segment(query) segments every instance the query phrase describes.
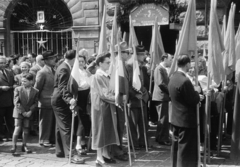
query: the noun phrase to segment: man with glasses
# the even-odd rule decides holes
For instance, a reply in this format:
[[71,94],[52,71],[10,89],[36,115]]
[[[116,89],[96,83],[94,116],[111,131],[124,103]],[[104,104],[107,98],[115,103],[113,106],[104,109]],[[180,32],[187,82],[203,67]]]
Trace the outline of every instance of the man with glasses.
[[14,123],[13,116],[12,118],[14,104],[13,103],[13,93],[14,77],[13,72],[10,70],[5,69],[6,65],[6,57],[4,56],[0,56],[0,139],[1,141],[4,136],[4,117],[5,119],[8,131],[7,138],[11,136],[14,128]]
[[39,109],[39,144],[42,146],[49,147],[53,144],[55,143],[55,119],[53,111],[51,104],[51,98],[54,88],[54,77],[55,73],[54,68],[56,64],[57,60],[57,55],[55,54],[51,51],[47,51],[43,53],[41,62],[42,61],[44,61],[45,65],[42,69],[38,72],[36,77],[35,88],[39,90],[39,101],[38,105]]
[[[133,143],[136,150],[138,150],[141,148],[145,148],[144,135],[144,125],[147,130],[147,104],[149,97],[148,91],[147,90],[146,85],[150,85],[146,82],[150,82],[147,76],[147,70],[145,66],[143,66],[146,55],[144,46],[140,46],[136,46],[137,57],[139,65],[140,73],[141,86],[140,90],[141,92],[136,91],[132,86],[130,86],[129,91],[129,98],[130,118],[129,123],[132,135]],[[129,77],[129,84],[132,85],[133,75],[133,64],[129,64],[126,66]],[[142,116],[141,107],[141,102],[142,100],[143,107],[144,117]],[[145,121],[145,126],[143,123],[143,118]]]

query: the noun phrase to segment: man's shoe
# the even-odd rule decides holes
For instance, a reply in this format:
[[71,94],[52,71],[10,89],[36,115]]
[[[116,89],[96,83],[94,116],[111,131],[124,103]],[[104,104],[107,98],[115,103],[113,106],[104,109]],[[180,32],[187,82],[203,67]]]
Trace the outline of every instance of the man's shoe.
[[[134,146],[134,150],[139,150],[142,149],[138,146]],[[130,150],[131,148],[133,150],[132,146],[130,146]]]
[[114,158],[120,161],[128,161],[129,160],[128,155],[127,153],[127,155],[123,154],[121,155],[114,156]]
[[110,159],[103,156],[103,161],[104,159],[105,163],[110,164],[116,164],[116,160],[115,160],[111,158]]
[[64,158],[65,157],[64,154],[60,153],[56,154],[56,157],[60,158]]
[[171,146],[171,142],[167,141],[163,141],[165,142],[157,142],[161,145]]

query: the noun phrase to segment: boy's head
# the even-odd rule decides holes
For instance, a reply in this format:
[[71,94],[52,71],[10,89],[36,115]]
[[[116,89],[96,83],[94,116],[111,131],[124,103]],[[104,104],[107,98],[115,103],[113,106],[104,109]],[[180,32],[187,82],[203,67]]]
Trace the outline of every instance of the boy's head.
[[25,87],[29,87],[33,85],[33,81],[34,77],[33,74],[29,73],[25,73],[27,74],[23,74],[22,77],[22,85]]

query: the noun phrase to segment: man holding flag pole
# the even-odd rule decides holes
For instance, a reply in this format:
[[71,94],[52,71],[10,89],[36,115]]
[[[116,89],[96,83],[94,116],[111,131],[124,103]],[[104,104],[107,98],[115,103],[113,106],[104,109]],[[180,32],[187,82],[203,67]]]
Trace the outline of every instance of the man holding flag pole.
[[78,164],[82,164],[86,161],[80,157],[76,155],[72,155],[72,147],[71,149],[72,144],[71,140],[70,140],[73,128],[71,128],[72,124],[72,118],[74,114],[74,110],[73,109],[75,108],[77,99],[74,96],[75,91],[73,90],[69,90],[68,85],[69,79],[71,74],[71,70],[73,65],[75,61],[76,51],[74,50],[70,50],[66,52],[65,56],[65,60],[57,69],[54,80],[54,90],[51,102],[54,112],[56,119],[56,156],[60,158],[65,157],[69,158],[69,163],[72,162]]

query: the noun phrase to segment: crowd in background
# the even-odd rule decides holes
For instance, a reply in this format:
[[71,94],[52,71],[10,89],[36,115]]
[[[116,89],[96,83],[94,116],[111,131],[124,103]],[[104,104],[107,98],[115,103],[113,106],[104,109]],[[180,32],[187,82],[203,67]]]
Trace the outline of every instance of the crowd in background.
[[[91,135],[91,127],[92,125],[92,148],[97,150],[97,159],[96,163],[100,164],[109,163],[116,163],[115,159],[126,161],[128,160],[128,156],[122,144],[123,138],[127,138],[125,124],[124,114],[114,103],[114,95],[108,92],[109,84],[110,81],[108,72],[110,64],[110,53],[90,56],[85,48],[78,52],[79,70],[81,75],[81,79],[78,83],[78,100],[74,101],[69,93],[66,89],[67,84],[75,58],[76,51],[72,50],[66,52],[64,56],[60,57],[51,51],[45,51],[42,55],[37,55],[33,53],[26,56],[12,55],[8,57],[0,56],[0,140],[13,140],[13,148],[10,150],[15,154],[17,146],[17,139],[22,137],[23,141],[22,150],[31,154],[31,150],[27,146],[27,139],[28,133],[33,136],[38,135],[40,145],[46,147],[56,147],[56,157],[65,157],[69,156],[71,121],[71,112],[68,106],[73,105],[77,105],[77,115],[75,118],[75,150],[78,156],[73,158],[73,162],[78,163],[85,163],[80,155],[86,155],[88,142],[86,137]],[[129,123],[133,141],[133,147],[137,150],[145,148],[144,135],[143,127],[156,126],[156,142],[162,145],[170,146],[172,142],[171,134],[172,128],[169,123],[171,106],[171,99],[168,88],[169,81],[168,72],[172,62],[172,55],[168,54],[164,54],[161,58],[161,62],[155,69],[153,73],[153,81],[150,82],[151,71],[150,67],[151,57],[143,46],[137,46],[136,49],[140,70],[142,87],[141,88],[141,93],[135,91],[130,85],[128,90],[129,94],[128,109]],[[229,137],[232,132],[233,107],[234,99],[234,75],[228,77],[226,88],[222,85],[211,84],[211,149],[215,150],[217,148],[218,124],[220,110],[225,107],[227,115],[224,125],[226,125],[224,137]],[[200,89],[197,90],[201,96],[200,115],[200,137],[202,146],[204,141],[204,115],[206,99],[207,63],[207,58],[199,54],[198,63],[198,79]],[[125,66],[129,83],[131,85],[132,80],[133,66],[127,62],[131,59],[131,51],[122,44],[121,53]],[[194,86],[196,81],[196,71],[194,57],[191,57],[191,62],[187,76]],[[221,106],[223,102],[224,91],[227,95],[225,106]],[[141,114],[141,99],[143,102],[144,118]],[[26,105],[23,101],[22,98],[26,98]],[[152,90],[149,91],[150,84],[152,84]],[[111,117],[113,110],[116,115]],[[144,126],[142,119],[146,119]]]

